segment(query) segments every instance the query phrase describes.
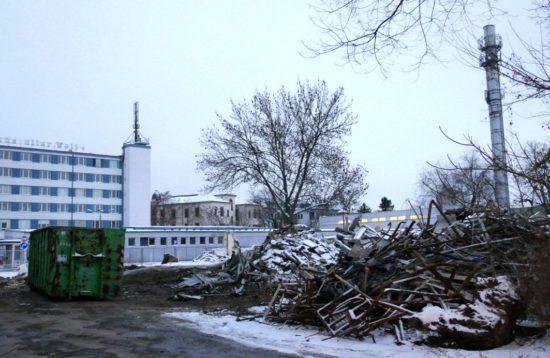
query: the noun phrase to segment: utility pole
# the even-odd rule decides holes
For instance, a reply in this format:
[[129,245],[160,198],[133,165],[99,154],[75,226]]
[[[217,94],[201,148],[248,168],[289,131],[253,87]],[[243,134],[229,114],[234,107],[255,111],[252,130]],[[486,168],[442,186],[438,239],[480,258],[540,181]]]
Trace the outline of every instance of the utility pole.
[[501,168],[506,168],[507,161],[506,157],[505,140],[503,123],[502,104],[502,98],[500,86],[500,73],[499,68],[500,54],[500,50],[502,46],[502,41],[500,36],[495,34],[495,25],[486,25],[484,28],[484,37],[479,40],[479,48],[482,52],[480,59],[480,66],[485,68],[487,85],[487,89],[485,93],[485,98],[489,108],[490,128],[493,159],[497,167],[494,171],[495,187],[495,194],[497,203],[500,208],[506,209],[510,208],[508,179],[507,172]]

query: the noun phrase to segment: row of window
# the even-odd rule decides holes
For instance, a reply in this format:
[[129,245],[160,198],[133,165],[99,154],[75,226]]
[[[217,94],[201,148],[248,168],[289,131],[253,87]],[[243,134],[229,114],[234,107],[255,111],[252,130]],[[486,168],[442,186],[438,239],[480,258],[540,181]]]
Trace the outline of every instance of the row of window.
[[81,181],[86,182],[113,183],[122,184],[122,176],[118,175],[95,174],[89,173],[70,172],[29,169],[14,168],[4,167],[0,167],[0,176],[18,178],[42,179],[55,180]]
[[122,190],[106,190],[102,189],[55,187],[32,186],[16,185],[0,184],[0,194],[25,195],[34,195],[68,197],[97,198],[109,199],[110,198],[122,198]]
[[[225,209],[224,207],[220,207],[218,212],[218,207],[212,207],[214,208],[210,209],[214,216],[226,217],[230,217],[230,211]],[[177,209],[170,209],[170,215],[172,219],[175,219],[177,215]],[[200,208],[201,207],[197,206],[194,209],[194,216],[196,217],[200,217]],[[185,218],[189,218],[189,214],[190,212],[189,208],[183,208],[184,216]],[[166,208],[162,208],[162,215],[166,215],[166,213],[168,209]]]
[[[219,244],[223,244],[223,236],[216,237],[212,236],[206,237],[204,236],[199,237],[173,237],[169,238],[165,237],[156,238],[146,237],[139,237],[139,246],[153,246],[158,245],[165,246],[169,244],[169,243],[173,246],[190,245],[194,245]],[[128,238],[128,246],[137,246],[138,243],[137,238]]]
[[0,204],[0,211],[21,212],[50,212],[83,213],[90,213],[94,212],[99,213],[115,213],[122,214],[122,205],[110,205],[88,204],[49,203],[21,202],[12,202],[2,201]]
[[3,229],[9,228],[14,229],[35,229],[50,226],[69,226],[89,228],[122,228],[122,221],[106,220],[101,221],[97,220],[73,220],[71,225],[71,220],[57,220],[13,219],[10,220],[6,219],[0,219],[0,224]]
[[78,156],[54,154],[38,153],[25,152],[9,150],[0,150],[0,159],[16,161],[25,161],[37,163],[63,164],[68,165],[75,165],[100,168],[122,168],[122,160],[104,159]]

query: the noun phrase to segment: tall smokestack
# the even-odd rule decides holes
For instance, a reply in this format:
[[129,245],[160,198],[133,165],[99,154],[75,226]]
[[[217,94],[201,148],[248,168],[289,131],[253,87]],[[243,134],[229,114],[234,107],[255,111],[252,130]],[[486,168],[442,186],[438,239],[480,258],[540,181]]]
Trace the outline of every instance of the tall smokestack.
[[[489,108],[490,125],[492,149],[493,159],[499,168],[506,166],[506,153],[502,109],[502,100],[499,77],[500,75],[499,69],[500,51],[502,44],[501,36],[495,35],[495,25],[486,25],[484,28],[484,36],[479,42],[479,47],[482,52],[480,60],[481,67],[485,68],[486,73],[487,89],[485,94],[485,98]],[[499,207],[509,209],[510,205],[507,171],[496,169],[494,172],[496,201]]]

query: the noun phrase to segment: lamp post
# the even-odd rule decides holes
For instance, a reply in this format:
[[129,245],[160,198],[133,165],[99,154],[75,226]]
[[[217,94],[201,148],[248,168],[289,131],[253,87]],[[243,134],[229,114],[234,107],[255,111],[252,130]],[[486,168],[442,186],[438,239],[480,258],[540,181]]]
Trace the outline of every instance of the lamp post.
[[85,211],[89,212],[87,213],[98,212],[99,214],[99,220],[98,227],[96,228],[101,228],[102,226],[102,215],[103,211],[102,209],[90,210],[89,209]]

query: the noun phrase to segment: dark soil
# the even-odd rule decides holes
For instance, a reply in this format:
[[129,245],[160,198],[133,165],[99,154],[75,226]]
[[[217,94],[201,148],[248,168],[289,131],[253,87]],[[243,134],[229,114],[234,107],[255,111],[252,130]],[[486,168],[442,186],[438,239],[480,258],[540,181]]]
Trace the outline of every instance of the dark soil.
[[179,325],[177,321],[161,316],[166,312],[190,309],[210,312],[222,310],[244,313],[248,307],[267,303],[271,296],[271,290],[250,285],[242,296],[230,295],[231,287],[225,287],[217,292],[202,295],[202,300],[177,301],[168,299],[174,295],[174,286],[184,276],[190,273],[190,269],[178,267],[156,268],[130,270],[125,274],[120,295],[110,300],[64,300],[52,299],[42,293],[31,291],[23,278],[0,280],[0,357],[41,357],[46,356],[77,357],[116,357],[173,356],[200,357],[211,356],[238,357],[257,356],[274,357],[289,356],[280,353],[245,347],[233,342],[210,335],[197,332]]

